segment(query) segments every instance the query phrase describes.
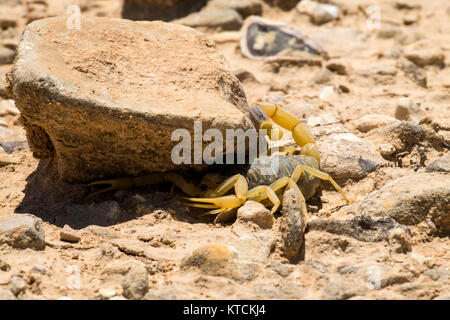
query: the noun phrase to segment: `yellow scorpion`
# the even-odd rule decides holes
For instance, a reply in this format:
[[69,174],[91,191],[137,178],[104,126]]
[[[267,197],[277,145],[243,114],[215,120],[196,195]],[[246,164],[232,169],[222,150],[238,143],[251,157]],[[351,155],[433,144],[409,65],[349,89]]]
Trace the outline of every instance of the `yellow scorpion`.
[[[240,207],[248,200],[266,203],[268,199],[272,205],[271,213],[276,213],[281,203],[280,198],[284,190],[293,189],[301,200],[301,208],[303,215],[307,218],[306,200],[314,195],[321,180],[329,181],[342,196],[347,203],[351,203],[341,188],[330,175],[319,170],[320,164],[320,154],[313,135],[308,126],[279,105],[267,103],[255,103],[250,106],[250,113],[261,129],[266,129],[269,137],[274,140],[280,139],[282,132],[272,125],[274,123],[287,130],[292,131],[292,136],[297,145],[301,147],[300,155],[293,155],[294,149],[289,149],[286,155],[260,156],[241,173],[236,174],[226,179],[215,188],[204,190],[192,183],[187,182],[179,173],[156,173],[139,177],[131,177],[97,181],[89,184],[89,186],[100,185],[109,186],[93,193],[89,197],[112,190],[126,189],[167,182],[171,182],[189,196],[184,198],[187,206],[209,209],[208,214],[218,214],[228,210]],[[234,188],[234,194],[227,193]],[[272,174],[267,174],[267,169],[271,170]]]

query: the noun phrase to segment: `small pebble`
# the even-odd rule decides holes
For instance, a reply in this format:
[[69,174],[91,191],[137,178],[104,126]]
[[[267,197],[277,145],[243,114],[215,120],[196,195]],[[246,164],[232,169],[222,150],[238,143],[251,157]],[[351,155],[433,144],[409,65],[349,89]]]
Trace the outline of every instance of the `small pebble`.
[[424,116],[424,112],[421,108],[419,103],[415,103],[409,98],[403,97],[405,98],[399,98],[397,104],[394,117],[399,120],[413,121],[416,123],[418,123],[420,119]]
[[342,62],[336,61],[332,61],[327,63],[326,68],[332,72],[336,73],[339,75],[347,75],[346,67]]
[[385,157],[391,156],[393,154],[397,151],[395,147],[393,145],[385,143],[386,144],[381,144],[379,147],[379,151],[382,156]]
[[328,69],[324,68],[325,69],[320,69],[320,70],[316,72],[312,80],[317,84],[323,84],[328,82],[331,80],[331,76],[332,74]]
[[148,291],[148,273],[144,265],[135,265],[129,270],[124,279],[122,283],[123,293],[124,296],[129,299],[136,299],[134,300],[141,299]]
[[292,272],[292,268],[288,265],[281,263],[277,262],[273,262],[269,265],[272,269],[273,270],[280,275],[280,276],[285,277],[289,276]]
[[41,265],[36,265],[34,266],[33,266],[31,270],[42,274],[44,275],[48,273],[48,269],[45,266]]
[[383,23],[381,27],[377,32],[377,37],[381,39],[388,39],[393,38],[397,36],[401,35],[401,29],[395,26]]
[[403,18],[403,21],[404,25],[411,25],[418,22],[416,21],[420,20],[419,19],[418,15],[414,14],[409,14]]
[[112,289],[101,288],[100,290],[99,288],[98,294],[99,294],[101,298],[105,299],[109,299],[117,295],[117,294],[116,290]]
[[392,117],[387,115],[377,114],[369,114],[363,116],[359,119],[357,120],[356,125],[357,129],[361,132],[366,133],[371,130],[381,127],[394,122],[398,120]]
[[394,251],[397,253],[406,253],[412,251],[412,241],[411,236],[408,231],[407,231],[403,229],[397,228],[390,233],[389,238],[389,243],[394,246]]
[[1,259],[0,260],[0,271],[9,271],[11,268],[9,264],[5,261]]
[[340,13],[340,11],[338,7],[334,5],[328,4],[324,4],[314,1],[306,0],[302,0],[297,6],[297,10],[301,13],[309,15],[313,23],[320,25],[329,22],[338,18]]
[[238,209],[237,214],[237,222],[250,222],[254,223],[260,227],[265,229],[267,228],[271,228],[273,224],[274,220],[273,215],[266,207],[261,204],[257,202],[251,201],[247,201],[243,206]]
[[15,106],[15,104],[14,100],[8,99],[6,100],[0,100],[0,116],[11,115],[19,115],[20,112],[19,111]]
[[11,293],[11,291],[1,288],[0,289],[0,301],[7,300],[16,300],[15,296]]
[[446,154],[430,163],[427,167],[426,171],[429,172],[450,172],[450,152],[446,153]]
[[0,65],[12,64],[14,60],[16,53],[15,51],[9,48],[4,47],[0,47]]
[[22,292],[24,291],[27,286],[27,283],[24,281],[22,277],[17,276],[13,276],[11,280],[11,284],[12,286],[11,290],[14,295],[17,296]]
[[36,250],[43,250],[45,247],[45,231],[41,223],[41,221],[30,215],[18,215],[8,219],[0,221],[0,244],[5,243],[15,248],[24,249],[29,248]]
[[80,242],[81,238],[78,233],[67,225],[66,224],[60,232],[60,240],[63,241],[74,243]]

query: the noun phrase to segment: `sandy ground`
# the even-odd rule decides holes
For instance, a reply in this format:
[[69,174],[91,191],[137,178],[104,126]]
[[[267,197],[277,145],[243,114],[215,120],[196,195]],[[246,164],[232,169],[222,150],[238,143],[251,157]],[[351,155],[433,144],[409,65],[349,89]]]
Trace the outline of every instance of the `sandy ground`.
[[[86,200],[87,187],[59,182],[48,161],[37,161],[25,144],[9,156],[12,164],[0,166],[0,220],[27,213],[42,220],[45,232],[46,246],[44,251],[14,249],[6,244],[0,245],[0,261],[9,265],[0,272],[0,289],[11,290],[15,275],[25,280],[27,286],[16,296],[21,299],[56,299],[60,298],[87,299],[122,297],[124,273],[118,266],[143,262],[149,274],[147,298],[182,299],[312,299],[335,298],[378,299],[433,299],[450,297],[450,287],[448,274],[450,242],[448,236],[430,236],[418,226],[412,228],[412,252],[393,256],[391,245],[386,241],[372,243],[359,241],[353,238],[319,231],[306,232],[305,259],[292,265],[275,253],[270,255],[259,275],[251,281],[239,281],[225,277],[208,275],[195,268],[181,268],[181,261],[195,249],[205,244],[228,243],[238,238],[231,224],[214,224],[211,218],[200,218],[182,205],[180,195],[172,196],[164,186],[107,194],[92,200]],[[398,54],[416,40],[427,41],[429,50],[441,53],[450,62],[450,6],[446,0],[419,2],[420,9],[397,10],[391,1],[373,1],[381,8],[382,28],[389,22],[397,24],[394,37],[384,38],[367,29],[367,20],[354,1],[338,0],[349,11],[341,19],[319,26],[312,24],[307,17],[293,10],[286,12],[264,5],[263,17],[292,25],[319,40],[332,58],[346,67],[346,75],[332,74],[327,84],[317,84],[313,79],[320,66],[281,67],[276,73],[268,63],[248,59],[240,53],[238,40],[217,41],[217,47],[228,59],[233,70],[247,70],[255,78],[242,81],[249,102],[271,96],[281,99],[287,105],[309,102],[319,108],[322,113],[336,111],[349,131],[363,139],[366,135],[357,129],[358,120],[367,113],[394,116],[399,97],[406,97],[419,102],[427,117],[448,123],[450,115],[450,69],[428,66],[424,68],[428,82],[426,89],[410,79],[398,66]],[[359,181],[348,179],[340,182],[349,196],[358,202],[393,179],[414,173],[415,155],[410,155],[401,167],[383,166]],[[338,194],[327,185],[309,202],[309,209],[318,217],[346,217],[348,209]],[[367,285],[371,265],[389,269],[385,286],[379,289]],[[82,239],[76,243],[60,241],[60,233],[65,224],[71,226]],[[20,141],[26,138],[15,115],[7,115],[0,118],[6,121],[9,129],[16,130]],[[340,93],[324,99],[318,97],[325,86],[344,87],[348,93]],[[444,153],[434,150],[427,150],[425,166]],[[415,14],[419,20],[411,25],[403,25],[403,17]],[[434,269],[447,270],[447,274],[438,278],[427,275]],[[108,1],[111,5],[110,16],[118,16],[117,1]],[[221,33],[205,30],[211,39],[225,38]],[[395,74],[382,75],[375,71],[395,69]],[[273,231],[276,238],[280,215],[277,213]],[[374,3],[365,1],[357,4],[366,7]],[[8,66],[0,66],[0,70],[8,71]],[[348,271],[356,265],[359,271]]]

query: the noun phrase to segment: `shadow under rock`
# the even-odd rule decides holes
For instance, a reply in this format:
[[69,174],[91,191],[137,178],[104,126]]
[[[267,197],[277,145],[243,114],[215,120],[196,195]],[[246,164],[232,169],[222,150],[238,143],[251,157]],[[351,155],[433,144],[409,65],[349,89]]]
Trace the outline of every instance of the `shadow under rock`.
[[[191,223],[206,223],[210,222],[208,217],[198,217],[197,210],[192,210],[183,205],[180,196],[162,192],[154,192],[162,187],[156,186],[125,191],[109,192],[86,200],[89,190],[86,184],[75,184],[62,181],[59,177],[52,160],[45,159],[40,161],[36,170],[28,176],[23,199],[16,209],[16,213],[32,214],[51,224],[62,227],[66,224],[75,229],[80,229],[92,225],[106,227],[135,219],[140,216],[153,214],[157,215],[159,220],[169,216],[175,220]],[[161,212],[168,213],[161,217]]]
[[200,10],[207,4],[207,0],[185,0],[171,1],[167,3],[163,1],[153,1],[154,3],[146,1],[127,0],[129,1],[124,1],[122,9],[122,18],[133,20],[156,20],[169,21],[187,16],[192,13]]

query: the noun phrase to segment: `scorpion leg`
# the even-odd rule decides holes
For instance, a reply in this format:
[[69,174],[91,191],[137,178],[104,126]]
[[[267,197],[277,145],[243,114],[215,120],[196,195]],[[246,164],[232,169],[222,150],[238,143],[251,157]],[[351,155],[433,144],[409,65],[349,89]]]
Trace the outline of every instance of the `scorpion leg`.
[[[212,214],[216,214],[229,209],[236,208],[242,205],[247,198],[248,188],[247,180],[241,175],[238,174],[227,179],[214,190],[210,190],[205,193],[209,197],[201,198],[193,198],[185,197],[184,199],[190,202],[184,204],[193,207],[217,209],[207,213]],[[235,195],[222,196],[227,192],[234,187],[235,191]]]
[[317,169],[304,165],[298,165],[294,170],[292,174],[292,180],[297,181],[301,177],[304,172],[306,172],[313,176],[326,181],[329,181],[334,187],[342,196],[344,200],[349,204],[353,202],[347,197],[342,189],[334,180],[330,175]]
[[178,187],[186,194],[192,196],[197,196],[201,194],[201,190],[197,186],[192,183],[188,183],[181,175],[173,173],[166,173],[164,177],[165,181],[171,182]]
[[233,209],[231,208],[218,208],[217,210],[217,206],[213,204],[209,204],[195,203],[194,204],[190,203],[183,203],[188,206],[201,208],[208,209],[214,209],[206,212],[200,215],[202,216],[210,214],[218,214],[227,210]]
[[102,185],[107,186],[94,192],[92,192],[85,198],[90,198],[100,194],[115,190],[122,190],[131,188],[135,186],[134,178],[124,177],[126,178],[115,179],[105,180],[101,180],[93,182],[88,184],[88,187],[99,185]]
[[[245,201],[245,199],[241,199],[234,195],[230,195],[226,196],[211,198],[189,198],[185,197],[184,200],[191,201],[183,204],[192,207],[207,208],[214,209],[223,209],[222,211],[229,209],[236,208],[242,205]],[[208,213],[219,213],[214,210]],[[202,202],[200,203],[190,203],[192,202]]]
[[243,176],[238,173],[222,182],[218,187],[212,190],[207,190],[204,195],[209,198],[222,196],[232,188],[235,187],[235,192],[237,196],[245,197],[248,190],[248,186],[247,182]]
[[296,181],[289,177],[282,177],[271,184],[270,187],[274,192],[286,186],[286,190],[293,189],[299,196],[301,200],[301,209],[305,219],[308,219],[309,217],[306,206],[306,200],[296,182]]
[[277,210],[280,204],[280,200],[273,189],[272,189],[268,186],[264,186],[262,185],[260,186],[255,187],[248,191],[248,198],[249,198],[254,201],[259,202],[267,198],[273,203],[273,206],[270,213],[274,214]]
[[157,184],[164,182],[171,182],[183,190],[183,192],[191,196],[197,196],[201,194],[201,190],[193,184],[186,181],[181,175],[173,173],[157,173],[138,177],[128,177],[115,179],[103,180],[96,181],[88,184],[89,187],[99,185],[105,185],[106,187],[95,192],[90,193],[86,198],[90,198],[95,196],[109,191],[118,190],[122,190],[150,185]]
[[218,214],[227,210],[232,210],[229,208],[218,208],[217,210],[217,206],[212,204],[204,204],[198,203],[192,204],[186,203],[184,204],[193,207],[195,207],[207,209],[213,209],[213,210],[202,213],[201,216],[204,216],[210,214]]
[[292,146],[288,146],[284,147],[281,147],[279,148],[281,153],[282,153],[288,156],[293,155],[297,149],[296,147]]

